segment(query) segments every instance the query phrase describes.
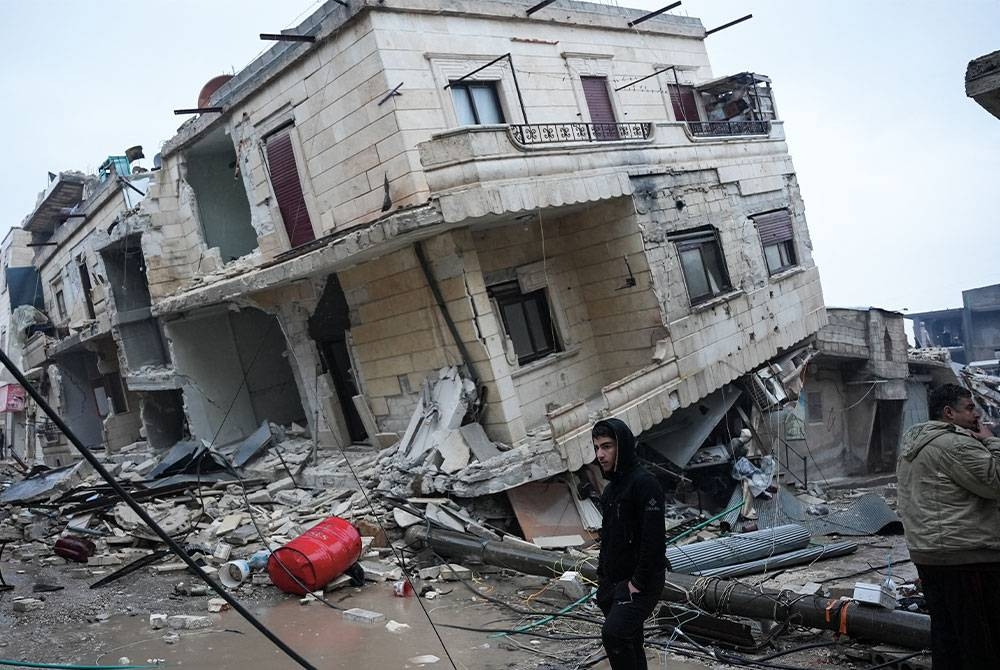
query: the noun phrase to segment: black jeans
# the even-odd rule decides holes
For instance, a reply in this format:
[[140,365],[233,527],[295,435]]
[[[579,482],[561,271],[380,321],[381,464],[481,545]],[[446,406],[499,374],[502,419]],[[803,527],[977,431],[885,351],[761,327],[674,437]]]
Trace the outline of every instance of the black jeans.
[[612,670],[647,670],[647,665],[643,642],[643,623],[651,615],[659,600],[660,592],[629,594],[627,580],[613,584],[609,583],[600,583],[596,597],[597,603],[605,615],[605,622],[602,628],[602,640]]
[[997,668],[1000,658],[1000,562],[948,566],[916,565],[922,584],[931,619],[932,663],[934,670],[976,670]]

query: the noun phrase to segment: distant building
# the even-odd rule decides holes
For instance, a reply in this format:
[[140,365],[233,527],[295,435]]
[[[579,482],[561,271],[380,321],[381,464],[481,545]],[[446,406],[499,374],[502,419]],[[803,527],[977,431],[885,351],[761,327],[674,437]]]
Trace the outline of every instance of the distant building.
[[905,318],[910,319],[913,323],[915,343],[918,348],[929,348],[942,347],[948,349],[954,362],[963,364],[1000,358],[1000,284],[962,291],[963,306],[959,308],[907,314]]
[[968,65],[965,78],[966,93],[991,114],[1000,118],[1000,50],[970,61]]

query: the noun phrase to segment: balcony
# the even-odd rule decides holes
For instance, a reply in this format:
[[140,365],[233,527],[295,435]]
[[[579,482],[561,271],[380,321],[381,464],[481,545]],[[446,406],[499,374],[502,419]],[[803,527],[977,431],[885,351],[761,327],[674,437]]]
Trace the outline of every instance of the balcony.
[[525,146],[544,144],[617,141],[624,140],[648,140],[652,129],[652,123],[592,123],[572,122],[574,123],[518,124],[510,125],[510,135],[515,142]]
[[767,120],[759,121],[722,121],[688,122],[688,129],[693,137],[718,137],[751,136],[757,135],[766,136],[770,133],[771,122]]
[[[632,177],[674,171],[717,169],[722,183],[738,183],[742,192],[761,192],[781,186],[782,176],[793,172],[781,121],[731,122],[725,127],[709,121],[695,129],[709,134],[697,136],[686,122],[652,122],[617,124],[551,123],[547,124],[468,126],[440,133],[418,146],[430,194],[438,200],[445,224],[473,220],[499,220],[508,216],[548,207],[561,208],[632,195]],[[747,134],[716,134],[746,130]]]

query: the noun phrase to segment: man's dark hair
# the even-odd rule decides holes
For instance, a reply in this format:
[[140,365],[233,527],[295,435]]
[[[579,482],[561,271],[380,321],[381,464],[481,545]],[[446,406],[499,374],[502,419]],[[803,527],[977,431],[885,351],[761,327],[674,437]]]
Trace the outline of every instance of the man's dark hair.
[[929,415],[931,419],[938,420],[942,418],[944,407],[950,406],[957,409],[957,404],[960,398],[971,398],[972,394],[968,389],[956,384],[946,384],[934,389],[929,395],[928,404]]
[[596,439],[600,437],[607,437],[617,441],[617,436],[609,424],[599,423],[594,426],[592,430],[592,439]]

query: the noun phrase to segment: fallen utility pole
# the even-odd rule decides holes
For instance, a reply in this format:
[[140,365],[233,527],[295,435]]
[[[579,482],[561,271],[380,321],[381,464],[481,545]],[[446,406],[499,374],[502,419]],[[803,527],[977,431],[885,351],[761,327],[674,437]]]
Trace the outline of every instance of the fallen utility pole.
[[315,670],[314,666],[271,631],[224,588],[217,581],[211,580],[205,572],[177,542],[162,528],[121,484],[117,481],[97,458],[78,438],[28,380],[2,349],[0,349],[0,363],[8,370],[42,410],[67,438],[94,469],[138,516],[190,569],[246,620],[300,666],[309,670]]
[[[855,602],[752,588],[735,581],[673,573],[668,573],[661,597],[664,601],[690,603],[708,612],[783,622],[787,621],[813,628],[829,630],[854,638],[865,639],[918,650],[930,648],[930,617],[926,615],[859,605]],[[422,541],[439,553],[456,560],[466,560],[548,577],[557,576],[568,570],[578,571],[588,578],[596,580],[596,567],[593,559],[582,561],[575,556],[483,539],[467,534],[415,526],[407,530],[407,540],[411,542]]]

